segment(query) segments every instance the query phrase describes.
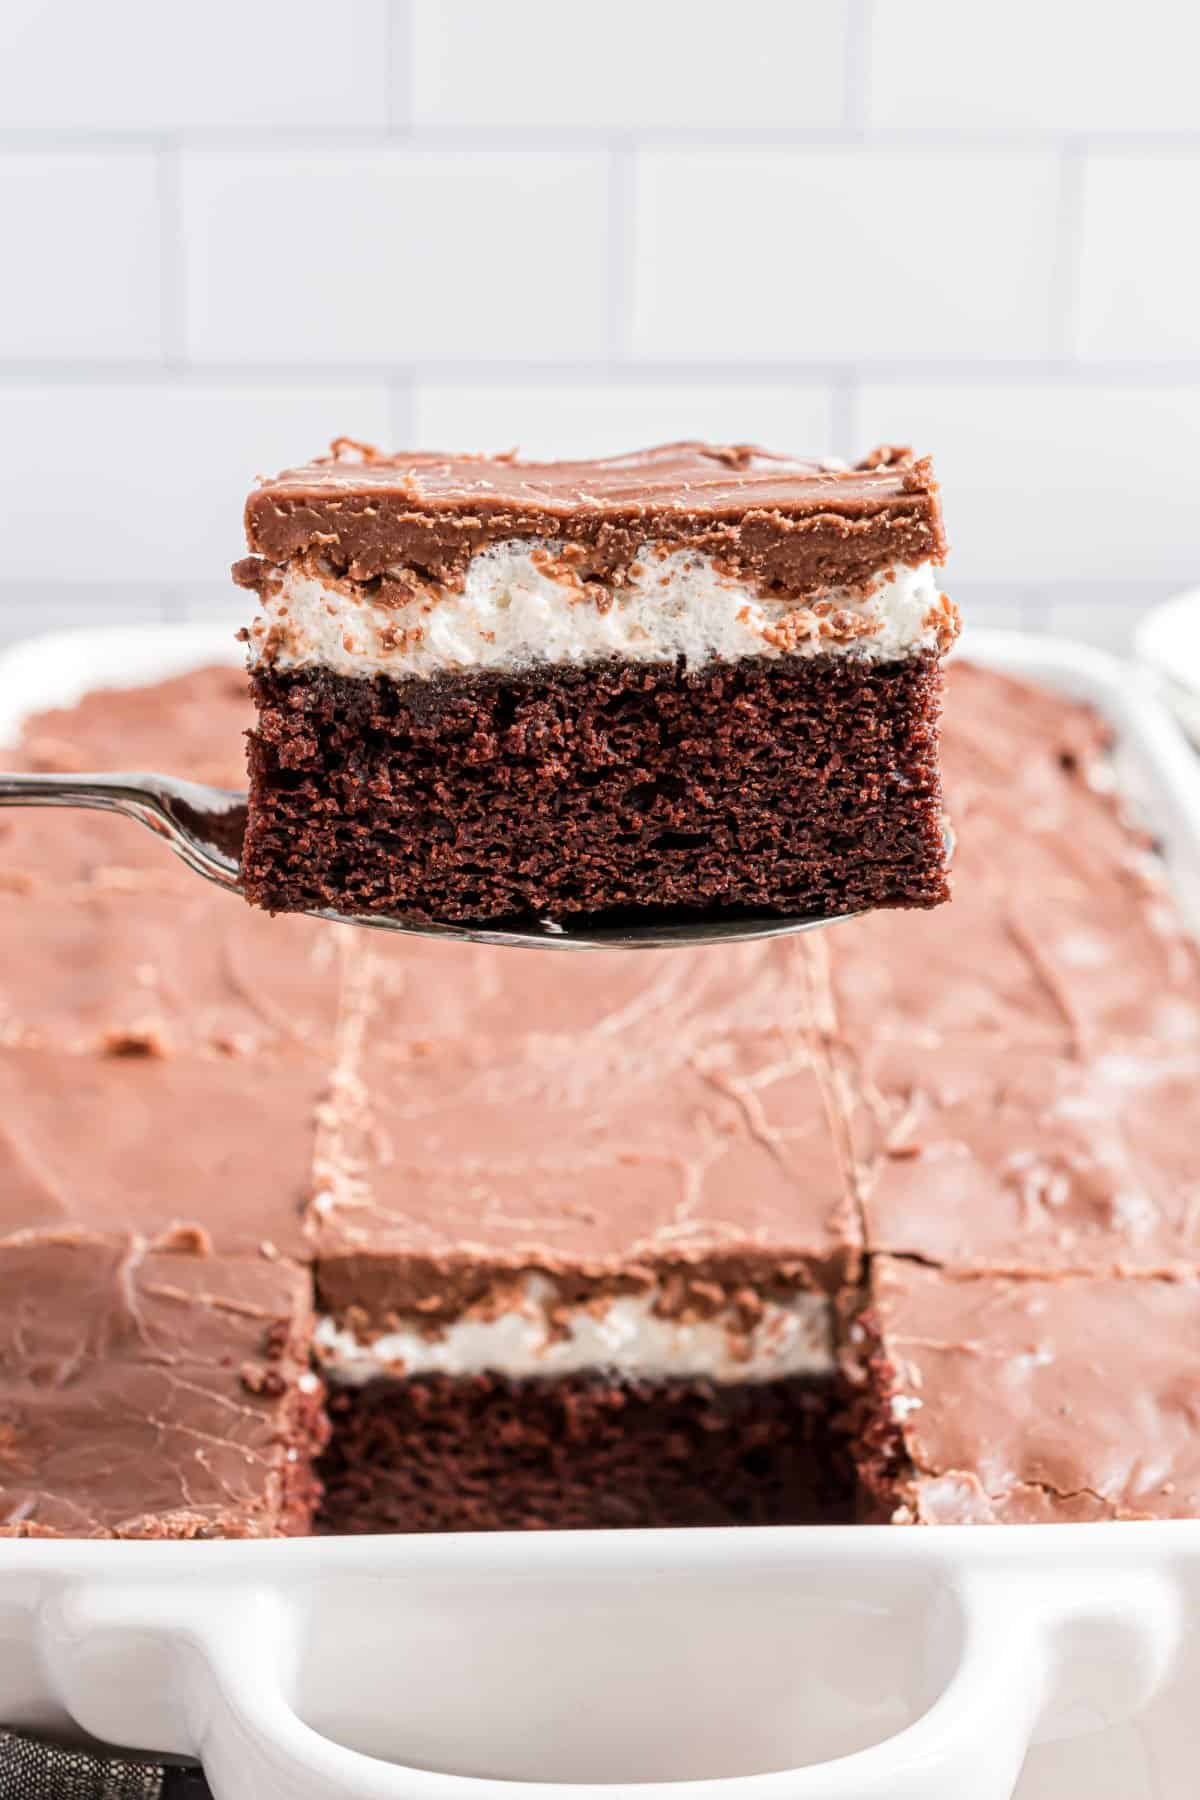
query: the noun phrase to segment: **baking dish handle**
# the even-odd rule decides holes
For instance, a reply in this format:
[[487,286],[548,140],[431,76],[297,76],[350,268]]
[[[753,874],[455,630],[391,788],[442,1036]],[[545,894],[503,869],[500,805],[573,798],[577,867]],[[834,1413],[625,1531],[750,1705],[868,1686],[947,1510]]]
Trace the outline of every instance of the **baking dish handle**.
[[1133,1715],[1150,1699],[1172,1663],[1179,1638],[1178,1595],[1154,1570],[1086,1576],[1072,1572],[1016,1573],[1010,1568],[965,1574],[948,1584],[962,1624],[957,1664],[934,1703],[912,1724],[888,1740],[831,1761],[775,1773],[712,1780],[592,1785],[485,1779],[403,1767],[366,1755],[326,1738],[303,1722],[287,1698],[297,1637],[296,1620],[277,1595],[255,1595],[253,1613],[200,1642],[207,1677],[190,1732],[217,1800],[472,1800],[962,1800],[1009,1800],[1032,1738],[1043,1722],[1051,1736],[1071,1735]]

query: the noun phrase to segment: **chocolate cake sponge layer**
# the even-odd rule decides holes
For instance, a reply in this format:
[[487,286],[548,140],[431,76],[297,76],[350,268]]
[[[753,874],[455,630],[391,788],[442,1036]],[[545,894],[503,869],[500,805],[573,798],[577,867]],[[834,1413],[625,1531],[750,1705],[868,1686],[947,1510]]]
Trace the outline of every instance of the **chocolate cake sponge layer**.
[[833,1429],[836,1389],[830,1379],[802,1378],[724,1386],[696,1380],[625,1381],[599,1374],[514,1383],[499,1376],[426,1376],[334,1392],[330,1406],[335,1435],[320,1470],[326,1498],[317,1528],[328,1533],[352,1533],[779,1524],[848,1521],[852,1516],[852,1480],[847,1457]]
[[929,653],[880,666],[835,656],[794,664],[752,659],[703,671],[613,664],[508,677],[485,675],[434,681],[357,679],[310,671],[253,675],[259,725],[250,736],[251,807],[242,868],[247,898],[275,912],[320,907],[478,922],[539,914],[580,918],[630,909],[750,908],[799,917],[883,906],[932,906],[948,897],[937,752],[941,678],[935,655]]

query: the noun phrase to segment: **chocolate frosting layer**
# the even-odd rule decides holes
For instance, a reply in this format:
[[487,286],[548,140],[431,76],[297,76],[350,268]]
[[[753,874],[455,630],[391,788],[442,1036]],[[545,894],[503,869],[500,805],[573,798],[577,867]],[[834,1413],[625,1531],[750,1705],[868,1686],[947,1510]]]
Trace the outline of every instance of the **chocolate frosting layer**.
[[72,1055],[61,1051],[12,1048],[0,1051],[0,1235],[42,1227],[88,1227],[102,1231],[133,1230],[154,1241],[183,1227],[224,1253],[305,1255],[309,1244],[303,1221],[312,1186],[313,1122],[330,1077],[319,1060],[296,1056],[259,1059],[251,1069],[237,1057],[148,1054],[136,1043],[128,1054]]
[[913,918],[904,930],[884,914],[853,921],[829,935],[834,1033],[840,1045],[848,1126],[854,1138],[868,1245],[975,1272],[1150,1272],[1200,1266],[1190,1125],[1200,1062],[1200,958],[1166,892],[1158,864],[1114,796],[1105,735],[1091,714],[1039,690],[958,663],[950,668],[944,751],[947,800],[959,834],[954,898],[944,920]]
[[1050,693],[961,662],[948,667],[942,749],[943,789],[957,837],[951,910],[935,917],[897,917],[881,912],[840,927],[829,938],[838,1026],[845,1039],[865,1057],[894,1044],[893,1065],[919,1082],[924,1048],[949,1040],[1053,1047],[1068,1057],[1085,1057],[1119,1041],[1176,1050],[1200,1048],[1200,959],[1164,887],[1160,866],[1143,835],[1131,826],[1114,791],[1106,734],[1095,715]]
[[432,1055],[466,1040],[493,1046],[497,1058],[527,1041],[530,1055],[557,1056],[564,1066],[580,1044],[589,1052],[659,1053],[677,1062],[711,1039],[803,1033],[812,1026],[814,969],[798,939],[780,939],[682,950],[644,957],[616,949],[553,959],[537,956],[502,957],[487,946],[373,934],[366,941],[370,964],[357,970],[358,991],[367,1023],[369,1054],[391,1058],[413,1045]]
[[319,1188],[319,1281],[324,1303],[337,1312],[356,1308],[374,1323],[405,1314],[433,1322],[508,1299],[521,1271],[544,1272],[564,1297],[660,1287],[664,1304],[718,1311],[732,1296],[816,1286],[834,1293],[856,1264],[857,1230],[841,1138],[831,1115],[824,1058],[813,1023],[806,952],[797,941],[648,959],[615,955],[570,959],[553,981],[530,981],[524,959],[468,952],[459,981],[443,986],[422,947],[384,944],[367,971],[354,1078],[341,1082],[323,1139],[328,1154]]
[[[187,873],[147,832],[101,814],[28,811],[0,819],[0,1488],[0,1534],[199,1538],[307,1531],[319,1493],[312,1464],[326,1437],[319,1385],[308,1368],[311,1289],[304,1215],[311,1195],[313,1126],[333,1057],[340,977],[338,936],[307,920],[271,922]],[[244,674],[216,668],[145,688],[92,694],[77,707],[31,718],[13,760],[19,766],[69,770],[139,766],[230,786],[245,785],[241,733],[250,721]]]
[[877,1380],[892,1423],[891,1483],[901,1518],[926,1523],[988,1523],[1197,1516],[1200,1512],[1200,1435],[1196,1430],[1196,1398],[1200,1390],[1200,1281],[1084,1279],[1055,1280],[955,1279],[905,1261],[878,1259],[873,1272]]
[[79,1232],[0,1242],[0,1530],[4,1535],[245,1536],[304,1531],[317,1496],[308,1463],[322,1442],[318,1385],[308,1371],[309,1286],[302,1270],[281,1263],[151,1249],[135,1238]]
[[891,449],[875,452],[855,469],[738,446],[678,443],[599,461],[532,463],[513,456],[492,458],[405,452],[391,456],[340,440],[330,456],[263,482],[247,499],[247,545],[263,562],[237,565],[234,578],[251,587],[269,578],[271,566],[317,551],[334,573],[368,581],[393,568],[414,570],[435,583],[456,584],[472,555],[489,544],[515,538],[548,538],[580,547],[579,574],[617,580],[647,541],[695,548],[770,591],[798,594],[861,583],[887,565],[944,560],[945,544],[932,464]]
[[1060,1058],[1038,1049],[973,1047],[967,1059],[958,1045],[929,1053],[920,1071],[889,1069],[898,1078],[883,1120],[875,1119],[877,1151],[864,1188],[870,1245],[969,1272],[1061,1273],[1184,1272],[1200,1268],[1200,1210],[1197,1206],[1195,1099],[1200,1081],[1200,1057],[1174,1058],[1145,1049],[1115,1048],[1084,1061]]
[[161,892],[151,872],[130,870],[120,885],[82,882],[46,903],[37,874],[24,894],[0,891],[0,933],[22,943],[25,955],[0,960],[0,1042],[77,1050],[162,1055],[182,1051],[249,1057],[273,1048],[332,1055],[338,1002],[342,930],[298,915],[271,919],[220,890],[207,891],[191,877],[182,893]]

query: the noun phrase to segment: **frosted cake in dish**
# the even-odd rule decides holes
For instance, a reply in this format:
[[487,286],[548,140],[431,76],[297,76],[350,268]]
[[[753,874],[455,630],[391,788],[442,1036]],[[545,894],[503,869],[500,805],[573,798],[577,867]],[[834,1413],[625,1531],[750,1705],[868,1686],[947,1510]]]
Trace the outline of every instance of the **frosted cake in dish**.
[[[1200,1263],[1190,1131],[1200,1059],[1200,971],[1144,841],[1123,821],[1109,781],[1103,728],[1085,707],[962,663],[947,669],[945,786],[960,829],[957,898],[941,912],[882,911],[818,935],[724,949],[562,957],[401,939],[256,911],[188,874],[146,833],[102,815],[20,811],[0,816],[0,1290],[0,1528],[9,1534],[203,1535],[601,1525],[1146,1516],[1200,1513],[1193,1449],[1198,1376],[1189,1343]],[[140,763],[232,782],[251,710],[243,675],[210,670],[30,720],[15,760],[81,767]]]

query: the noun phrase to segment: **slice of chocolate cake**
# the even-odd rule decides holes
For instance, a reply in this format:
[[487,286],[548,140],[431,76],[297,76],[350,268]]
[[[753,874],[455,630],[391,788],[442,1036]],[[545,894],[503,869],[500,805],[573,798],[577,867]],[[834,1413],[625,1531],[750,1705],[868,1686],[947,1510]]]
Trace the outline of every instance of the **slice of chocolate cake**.
[[258,721],[250,743],[250,817],[243,862],[247,897],[272,911],[324,908],[477,923],[533,916],[568,919],[739,909],[790,916],[827,915],[880,906],[931,906],[948,897],[937,747],[941,655],[956,634],[956,613],[937,585],[945,545],[932,466],[903,451],[879,450],[854,469],[738,447],[680,444],[601,462],[540,464],[334,447],[333,456],[262,483],[246,504],[249,556],[234,577],[258,592],[262,611],[248,632]]
[[318,1494],[313,1464],[326,1436],[319,1381],[308,1366],[310,1304],[306,1272],[281,1262],[200,1253],[193,1239],[154,1249],[140,1238],[79,1232],[28,1235],[0,1242],[0,1534],[177,1538],[246,1537],[299,1534],[307,1532]]
[[[726,952],[694,952],[665,960],[683,979],[657,988],[651,965],[618,953],[570,961],[555,983],[524,982],[517,957],[457,965],[455,1035],[443,1037],[420,1001],[423,953],[385,951],[397,998],[389,1004],[378,973],[359,1051],[330,1114],[317,1202],[318,1355],[333,1387],[334,1442],[324,1467],[326,1530],[353,1531],[794,1522],[847,1514],[847,1466],[829,1429],[836,1405],[833,1333],[836,1298],[858,1271],[858,1234],[806,994],[804,958],[794,944],[746,947],[732,970]],[[758,1031],[738,1030],[723,1000],[736,981],[775,998]],[[620,991],[632,963],[642,962],[640,997]]]

